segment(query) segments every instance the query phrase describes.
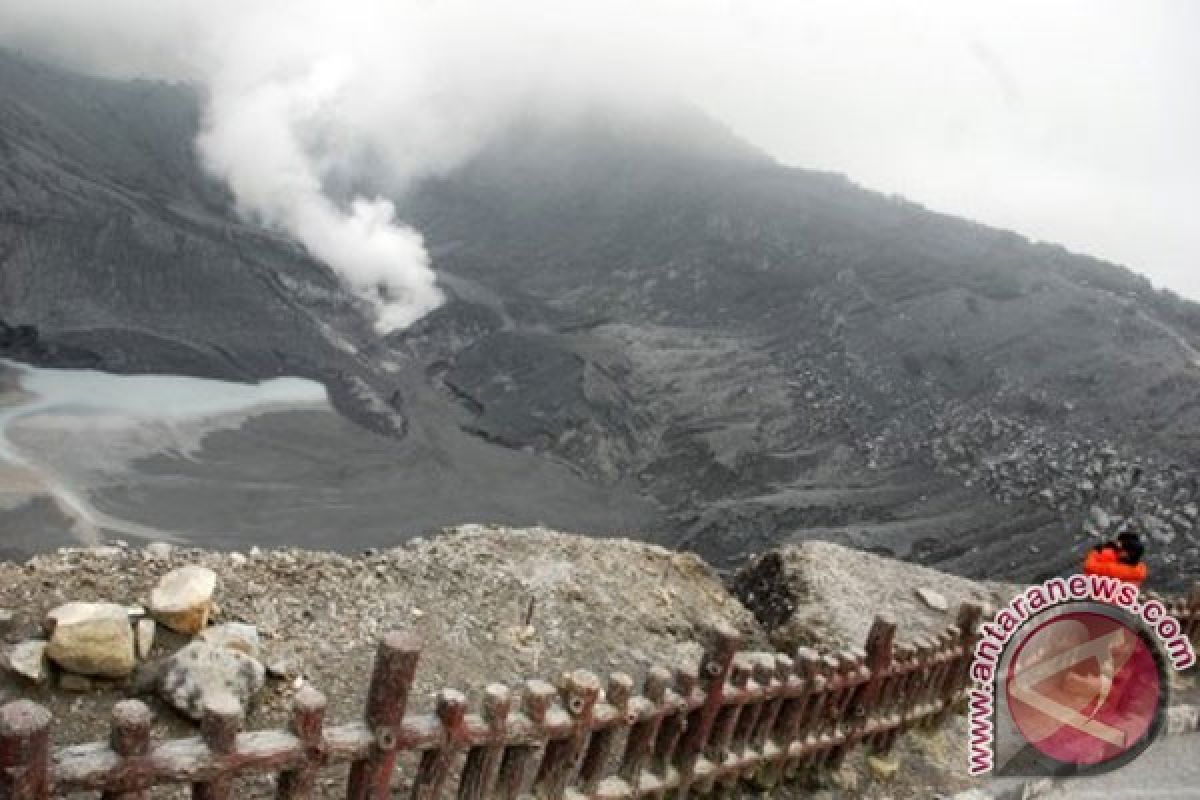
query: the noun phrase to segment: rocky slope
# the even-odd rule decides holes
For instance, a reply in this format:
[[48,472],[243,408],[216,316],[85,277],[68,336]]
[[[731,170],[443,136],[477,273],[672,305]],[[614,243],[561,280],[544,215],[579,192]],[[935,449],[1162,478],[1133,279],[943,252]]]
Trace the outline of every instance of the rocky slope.
[[[291,242],[236,217],[224,191],[203,176],[191,152],[199,99],[187,87],[96,81],[0,54],[0,355],[32,362],[253,380],[287,373],[321,380],[356,432],[310,418],[254,423],[182,459],[169,452],[140,468],[149,477],[98,490],[97,504],[154,519],[186,540],[212,543],[217,534],[194,522],[206,508],[267,509],[249,528],[221,533],[221,544],[323,540],[350,550],[466,520],[552,524],[593,533],[641,530],[657,542],[694,549],[724,569],[782,542],[819,537],[941,566],[963,575],[1018,581],[1072,569],[1095,537],[1134,525],[1152,536],[1151,583],[1177,589],[1200,568],[1195,530],[1200,310],[1121,268],[863,190],[839,176],[782,167],[696,113],[678,109],[636,118],[610,107],[556,125],[529,119],[452,173],[395,194],[399,209],[425,233],[449,302],[407,331],[379,340],[359,307],[328,272]],[[225,474],[262,475],[303,462],[305,499],[222,482]],[[32,528],[23,541],[62,535],[62,521],[25,496],[2,513]]]

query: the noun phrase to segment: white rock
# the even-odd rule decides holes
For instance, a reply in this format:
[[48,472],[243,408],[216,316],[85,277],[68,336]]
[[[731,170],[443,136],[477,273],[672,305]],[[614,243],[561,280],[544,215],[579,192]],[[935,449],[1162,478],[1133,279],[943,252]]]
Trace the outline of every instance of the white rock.
[[51,632],[46,651],[47,657],[65,670],[82,675],[110,677],[123,677],[132,673],[136,666],[134,634],[125,607],[111,603],[69,603],[52,610],[47,616],[45,627]]
[[147,555],[156,560],[169,560],[175,548],[170,544],[165,542],[154,542],[149,544],[144,548]]
[[236,567],[244,566],[248,560],[246,556],[241,553],[235,552],[230,554],[229,559],[231,564]]
[[916,596],[927,606],[935,611],[944,612],[948,610],[949,604],[947,600],[943,595],[936,591],[925,587],[920,587],[915,590]]
[[10,671],[35,684],[42,684],[46,682],[49,676],[48,666],[45,655],[47,642],[39,640],[29,640],[17,644],[9,651],[7,660]]
[[148,658],[153,646],[156,636],[157,630],[157,626],[154,620],[147,618],[138,620],[136,628],[136,640],[137,652],[139,659],[144,660]]
[[241,623],[227,623],[208,628],[201,632],[198,638],[216,647],[221,647],[241,652],[254,658],[258,658],[260,653],[260,639],[258,631],[253,625]]
[[151,594],[148,607],[152,616],[159,622],[174,631],[188,635],[196,635],[206,626],[213,607],[213,596],[218,578],[212,570],[199,566],[187,566],[172,571],[163,576]]
[[15,614],[13,611],[5,609],[0,609],[0,633],[7,631],[12,625],[15,619]]
[[227,704],[231,699],[245,709],[265,685],[265,670],[260,662],[241,652],[215,646],[205,641],[194,641],[170,657],[165,663],[158,690],[164,700],[181,712],[198,720],[206,708]]

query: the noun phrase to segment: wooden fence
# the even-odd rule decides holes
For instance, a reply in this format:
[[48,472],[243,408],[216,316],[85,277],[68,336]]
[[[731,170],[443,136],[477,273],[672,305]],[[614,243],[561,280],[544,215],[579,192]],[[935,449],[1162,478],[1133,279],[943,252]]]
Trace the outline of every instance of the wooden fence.
[[[353,800],[392,797],[402,753],[420,754],[414,773],[405,777],[413,800],[453,795],[462,800],[517,797],[528,792],[539,798],[652,798],[734,794],[743,780],[762,790],[793,778],[802,770],[836,766],[855,746],[886,753],[901,733],[917,725],[941,723],[964,694],[981,615],[979,606],[963,605],[954,626],[937,635],[897,644],[895,623],[882,616],[875,621],[864,648],[826,654],[803,648],[794,655],[739,653],[740,636],[733,630],[717,629],[700,663],[670,671],[661,667],[650,670],[639,693],[629,675],[613,674],[605,686],[587,671],[565,674],[556,686],[536,679],[526,682],[517,708],[507,686],[491,685],[483,692],[480,713],[468,713],[467,697],[454,689],[439,692],[434,714],[406,713],[421,645],[410,634],[389,633],[379,645],[363,721],[334,727],[324,725],[325,699],[315,688],[304,688],[295,695],[292,722],[288,731],[241,732],[243,710],[235,703],[208,708],[197,738],[151,742],[152,712],[137,699],[115,705],[109,742],[51,749],[51,714],[32,702],[19,701],[0,707],[0,800],[33,800],[79,792],[100,793],[105,800],[148,798],[153,786],[187,785],[196,800],[221,800],[237,795],[236,780],[262,774],[276,775],[275,796],[287,800],[315,796],[320,774],[340,765],[350,766],[344,795]],[[1200,593],[1171,607],[1193,639],[1200,634]]]

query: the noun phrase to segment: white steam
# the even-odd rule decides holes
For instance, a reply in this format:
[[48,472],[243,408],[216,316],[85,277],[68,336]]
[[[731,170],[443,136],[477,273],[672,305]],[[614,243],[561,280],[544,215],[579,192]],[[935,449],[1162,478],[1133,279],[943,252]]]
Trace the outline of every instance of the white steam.
[[[522,0],[511,6],[455,0],[151,0],[0,0],[0,44],[16,45],[74,68],[118,78],[141,77],[195,81],[207,91],[207,108],[197,147],[206,168],[229,185],[243,215],[288,232],[375,308],[377,329],[383,333],[407,326],[443,301],[420,233],[398,220],[391,200],[361,188],[367,185],[401,191],[414,180],[450,169],[474,153],[490,133],[533,104],[559,109],[603,95],[628,100],[659,81],[645,67],[682,6],[668,0],[651,23],[634,0],[615,0],[603,16],[578,3]],[[379,173],[363,176],[364,163]]]
[[347,66],[322,59],[298,72],[273,73],[245,83],[241,72],[213,81],[206,126],[197,143],[207,168],[227,182],[243,210],[291,233],[315,257],[330,265],[354,291],[375,306],[377,330],[382,333],[406,327],[442,301],[420,233],[396,221],[392,202],[380,197],[354,197],[345,208],[334,203],[325,193],[321,164],[333,162],[321,149],[305,143],[304,134],[312,131],[343,95],[352,79]]

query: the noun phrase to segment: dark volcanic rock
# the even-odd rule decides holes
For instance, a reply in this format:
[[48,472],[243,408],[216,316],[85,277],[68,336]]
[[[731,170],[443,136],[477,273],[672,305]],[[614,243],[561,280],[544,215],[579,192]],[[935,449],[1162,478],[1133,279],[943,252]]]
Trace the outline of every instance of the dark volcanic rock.
[[[319,436],[293,434],[321,463],[310,474],[390,487],[389,501],[423,522],[462,522],[462,511],[553,517],[556,525],[602,532],[630,524],[630,516],[596,505],[657,506],[661,515],[633,514],[655,539],[696,548],[724,567],[780,542],[819,536],[941,565],[961,573],[1022,579],[1071,569],[1096,536],[1133,524],[1152,541],[1152,582],[1165,586],[1200,567],[1193,527],[1200,404],[1200,310],[1119,267],[863,190],[840,176],[780,166],[694,112],[676,109],[634,119],[606,107],[558,125],[529,120],[496,138],[467,165],[397,195],[398,209],[424,233],[450,301],[411,328],[383,339],[331,273],[286,238],[237,217],[224,189],[204,176],[193,158],[200,99],[187,87],[92,80],[0,55],[0,355],[38,363],[252,380],[288,374],[321,380],[339,412],[391,444],[377,447],[345,435],[342,451]],[[354,516],[346,547],[386,538],[388,522]],[[361,462],[397,475],[396,483],[361,479]],[[374,502],[353,490],[321,511]],[[1109,516],[1089,537],[1082,526],[1094,507]]]

